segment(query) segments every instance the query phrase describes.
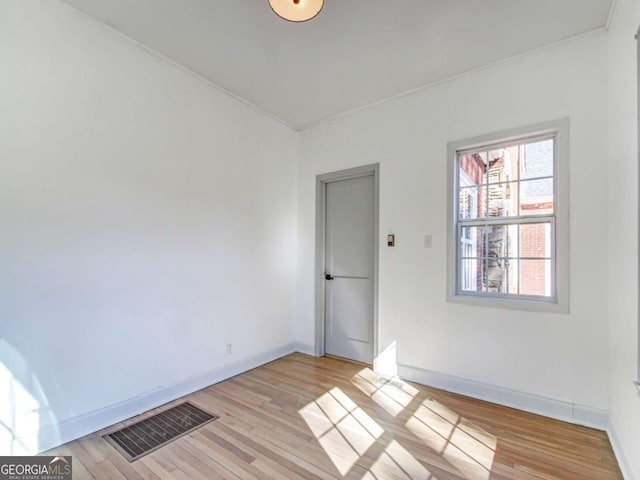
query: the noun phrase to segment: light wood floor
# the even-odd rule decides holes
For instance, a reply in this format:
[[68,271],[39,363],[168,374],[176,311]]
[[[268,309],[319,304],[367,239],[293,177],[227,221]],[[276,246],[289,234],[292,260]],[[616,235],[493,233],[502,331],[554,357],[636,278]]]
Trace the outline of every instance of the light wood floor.
[[577,426],[398,380],[387,381],[378,377],[366,366],[333,358],[315,358],[300,354],[291,355],[188,396],[188,400],[199,407],[219,415],[220,419],[130,464],[100,437],[154,412],[148,413],[52,450],[49,454],[73,455],[74,479],[264,479],[268,478],[291,479],[397,479],[416,478],[433,480],[466,479],[470,480],[541,479],[601,480],[622,478],[605,432]]

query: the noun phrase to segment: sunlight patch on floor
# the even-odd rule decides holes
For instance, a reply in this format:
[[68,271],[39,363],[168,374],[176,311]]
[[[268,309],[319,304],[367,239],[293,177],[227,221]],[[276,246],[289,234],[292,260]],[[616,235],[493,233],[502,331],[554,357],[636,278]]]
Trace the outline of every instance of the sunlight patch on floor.
[[389,379],[379,376],[369,368],[365,368],[352,377],[352,383],[364,393],[370,397],[390,414],[395,417],[401,413],[410,403],[418,390],[396,377]]
[[426,445],[440,454],[445,460],[457,469],[469,480],[489,480],[497,443],[497,438],[457,414],[440,403],[432,399],[427,399],[421,403],[413,414],[406,422],[405,427],[410,431]]
[[338,388],[334,388],[302,408],[299,412],[341,475],[346,475],[356,463],[385,431],[347,396]]
[[384,451],[370,468],[370,472],[378,479],[385,479],[389,478],[400,479],[414,479],[437,480],[420,462],[395,440],[392,440]]
[[[448,463],[458,475],[468,480],[489,480],[498,439],[431,397],[421,401],[416,397],[419,392],[416,388],[396,377],[390,378],[381,377],[368,368],[364,368],[351,378],[351,383],[395,418],[402,413],[409,416],[404,425],[406,431]],[[383,437],[385,430],[362,410],[356,403],[339,388],[335,387],[298,411],[318,441],[341,475],[346,476],[359,461],[362,467],[373,461],[362,479],[380,480],[388,478],[409,479],[418,478],[436,480],[435,476],[411,453],[399,443],[395,434]]]

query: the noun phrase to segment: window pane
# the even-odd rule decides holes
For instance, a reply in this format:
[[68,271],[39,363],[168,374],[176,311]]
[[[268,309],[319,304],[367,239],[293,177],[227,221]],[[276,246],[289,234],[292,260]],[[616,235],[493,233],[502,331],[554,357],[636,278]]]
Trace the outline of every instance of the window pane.
[[484,187],[465,187],[460,189],[459,198],[459,219],[473,219],[484,215],[484,194],[483,196]]
[[519,243],[519,225],[507,225],[506,237],[505,256],[510,257],[519,257],[519,249],[518,251]]
[[488,165],[488,184],[515,181],[519,180],[519,146],[512,146],[514,147],[503,148],[491,150],[487,153]]
[[551,296],[551,260],[524,260],[520,259],[519,265],[520,294],[526,295]]
[[462,155],[459,156],[459,171],[460,185],[461,187],[486,183],[485,175],[486,169],[486,161],[487,155],[485,151],[481,153],[478,153]]
[[462,227],[460,237],[460,257],[478,257],[482,255],[482,239],[483,227]]
[[482,264],[482,259],[468,259],[464,260],[461,260],[460,267],[460,287],[461,291],[472,292],[478,292],[483,291],[482,274],[481,266]]
[[513,261],[507,258],[510,254],[516,256],[518,233],[518,225],[491,225],[482,227],[476,227],[476,235],[478,239],[479,251],[482,256],[480,263],[481,280],[486,292],[493,293],[513,293],[517,293],[517,271],[513,265]]
[[521,181],[520,186],[520,215],[529,215],[552,214],[554,210],[553,185],[553,179],[544,179],[542,180]]
[[483,227],[483,231],[484,235],[482,241],[482,255],[488,257],[503,257],[507,256],[507,239],[508,225],[492,225]]
[[541,142],[531,143],[524,146],[524,151],[523,160],[521,166],[521,175],[522,179],[534,178],[548,176],[553,176],[554,139],[550,139]]
[[506,274],[507,278],[507,293],[512,294],[518,294],[518,286],[519,276],[518,272],[519,268],[519,260],[516,258],[509,258],[507,262],[507,270]]
[[526,224],[520,225],[519,234],[519,257],[547,258],[551,258],[551,227],[550,223],[537,223],[533,224]]
[[508,293],[508,286],[507,271],[509,262],[507,258],[488,257],[483,260],[483,282],[485,285],[486,291],[490,293]]
[[519,182],[511,182],[509,183],[491,184],[486,187],[488,198],[488,217],[492,218],[499,217],[518,216],[518,205],[517,203]]

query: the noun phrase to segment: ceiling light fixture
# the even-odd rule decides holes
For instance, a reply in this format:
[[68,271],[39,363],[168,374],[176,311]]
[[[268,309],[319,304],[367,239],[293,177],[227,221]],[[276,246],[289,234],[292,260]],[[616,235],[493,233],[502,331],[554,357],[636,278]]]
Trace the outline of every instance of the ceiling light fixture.
[[323,6],[324,0],[269,0],[269,4],[276,15],[288,21],[295,22],[305,22],[315,17],[322,10]]

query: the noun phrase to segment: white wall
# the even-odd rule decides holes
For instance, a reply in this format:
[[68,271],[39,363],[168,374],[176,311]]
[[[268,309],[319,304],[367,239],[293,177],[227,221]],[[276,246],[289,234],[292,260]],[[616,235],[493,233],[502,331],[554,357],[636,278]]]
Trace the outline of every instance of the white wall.
[[[185,71],[153,55],[59,2],[51,0],[12,0],[0,2],[0,348],[0,418],[21,436],[35,429],[47,430],[47,440],[30,437],[12,452],[40,450],[75,433],[62,431],[76,418],[158,389],[184,385],[224,366],[284,351],[293,342],[295,293],[296,166],[297,146],[296,133]],[[0,428],[0,454],[8,452],[11,436]],[[150,401],[146,396],[134,408],[143,411]],[[225,355],[225,342],[233,342],[233,355]],[[152,401],[169,399],[157,394]],[[133,413],[127,406],[119,414]]]
[[[609,406],[608,390],[607,253],[607,193],[606,92],[606,34],[599,33],[502,63],[448,82],[346,115],[301,134],[301,161],[299,169],[299,213],[297,341],[308,345],[314,342],[313,284],[315,175],[379,161],[381,171],[379,313],[381,350],[397,341],[398,363],[594,409],[603,419]],[[571,303],[569,315],[537,313],[449,304],[445,301],[446,256],[447,142],[569,116],[571,121],[570,198]],[[396,233],[396,248],[388,248],[384,240],[387,233]],[[433,249],[423,249],[423,235],[433,234]]]
[[640,3],[636,0],[618,0],[608,37],[609,73],[609,148],[608,161],[610,177],[609,235],[610,247],[609,275],[611,279],[609,293],[610,309],[611,419],[614,435],[614,442],[629,463],[623,466],[627,469],[628,478],[640,478],[640,398],[632,381],[637,378],[638,352],[638,208],[638,186],[637,59],[635,34],[640,24]]

